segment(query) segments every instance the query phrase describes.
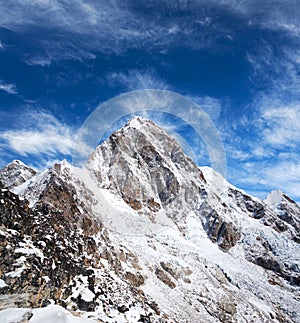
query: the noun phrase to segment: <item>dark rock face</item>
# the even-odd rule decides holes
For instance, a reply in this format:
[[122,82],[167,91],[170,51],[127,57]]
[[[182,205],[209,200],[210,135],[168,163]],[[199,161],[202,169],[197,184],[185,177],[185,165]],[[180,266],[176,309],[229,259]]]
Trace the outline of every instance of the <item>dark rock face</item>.
[[278,261],[277,261],[269,255],[267,254],[263,255],[256,258],[256,263],[260,266],[273,271],[275,272],[279,272],[282,271],[282,267]]
[[253,199],[252,197],[237,190],[229,189],[229,196],[233,198],[236,202],[241,211],[246,212],[252,217],[256,219],[261,219],[263,223],[267,226],[271,226],[275,230],[279,232],[284,232],[290,237],[297,240],[297,236],[300,230],[300,218],[299,220],[300,209],[298,205],[292,200],[284,194],[281,202],[273,208],[269,205],[263,202],[259,202]]
[[205,229],[209,237],[212,241],[217,243],[222,249],[227,250],[234,246],[241,237],[240,231],[231,224],[231,225],[227,223],[218,215],[216,211],[213,210],[207,218],[206,217]]
[[94,311],[96,306],[96,302],[90,301],[86,301],[82,299],[81,295],[79,295],[75,300],[79,310],[83,311],[90,312]]
[[[262,201],[255,200],[248,195],[237,190],[229,189],[229,196],[233,198],[239,208],[253,218],[283,235],[287,238],[299,243],[297,238],[299,231],[299,219],[300,209],[298,205],[284,194],[283,193],[279,203],[275,205],[270,205]],[[264,238],[260,236],[257,236],[255,244],[250,247],[246,247],[246,251],[247,259],[256,264],[266,269],[275,273],[286,280],[290,285],[299,286],[299,265],[288,265],[284,262],[279,260],[276,249]]]
[[[41,192],[33,208],[37,210],[44,210],[44,212],[50,214],[59,210],[60,215],[57,215],[57,221],[67,222],[71,229],[76,229],[80,228],[83,229],[86,235],[91,235],[99,231],[101,224],[100,222],[95,220],[91,214],[88,205],[83,202],[79,203],[75,187],[66,181],[64,181],[64,177],[61,176],[61,165],[55,164],[48,174],[44,189]],[[85,211],[83,215],[79,207]]]
[[[4,291],[0,288],[0,293],[26,293],[30,294],[30,299],[27,299],[23,306],[41,306],[46,299],[53,299],[62,304],[61,296],[64,286],[69,284],[75,275],[82,274],[86,274],[86,266],[91,265],[97,268],[97,260],[100,256],[97,251],[99,247],[93,239],[78,232],[83,228],[74,229],[73,225],[63,213],[41,208],[40,211],[34,211],[28,208],[28,202],[25,200],[20,200],[18,196],[6,189],[1,189],[0,198],[3,203],[0,204],[0,225],[2,229],[6,234],[0,236],[1,240],[0,251],[2,256],[0,260],[0,277],[5,274],[4,278],[9,287]],[[93,260],[86,261],[84,253],[94,254]],[[21,258],[24,254],[29,256]]]
[[124,305],[122,305],[117,308],[119,312],[124,313],[128,311],[129,309]]
[[296,233],[293,238],[297,243],[297,238],[299,238],[300,226],[300,219],[299,215],[300,213],[300,209],[299,205],[285,194],[282,195],[282,200],[277,206],[276,204],[276,209],[275,211],[280,219],[294,228]]
[[[139,293],[136,288],[144,284],[144,278],[139,272],[138,260],[135,255],[127,252],[123,258],[115,251],[108,238],[106,232],[98,221],[86,213],[82,220],[78,215],[72,187],[63,182],[63,189],[59,188],[59,179],[53,174],[48,177],[49,181],[39,199],[35,205],[35,209],[29,209],[27,200],[20,200],[18,196],[4,188],[0,188],[0,278],[8,285],[4,288],[0,288],[0,309],[13,306],[22,307],[36,307],[47,306],[50,298],[57,304],[89,312],[94,311],[96,307],[102,304],[104,312],[111,308],[117,309],[123,314],[129,309],[118,305],[121,287],[130,297],[133,303],[140,303],[143,308],[152,310],[150,306],[143,303],[152,304],[152,300]],[[87,277],[86,287],[94,296],[89,299],[80,294],[74,297],[74,291],[83,281],[81,277]],[[114,281],[111,275],[103,266],[100,259],[105,259],[116,274],[124,279],[121,285],[110,283]],[[120,264],[120,258],[138,270],[135,274],[129,272],[124,274]],[[95,240],[92,234],[97,235],[99,239]],[[101,279],[96,278],[96,272],[98,277],[101,272]]]
[[145,278],[139,273],[134,274],[130,272],[125,272],[124,277],[127,281],[131,283],[133,286],[138,287],[144,284],[145,280]]

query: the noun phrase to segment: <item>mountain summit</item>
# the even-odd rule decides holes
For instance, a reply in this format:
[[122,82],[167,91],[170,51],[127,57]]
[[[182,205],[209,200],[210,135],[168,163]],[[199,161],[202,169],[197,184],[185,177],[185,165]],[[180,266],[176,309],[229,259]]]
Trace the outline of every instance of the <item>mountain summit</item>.
[[[221,176],[208,167],[199,167],[185,155],[177,142],[151,121],[137,116],[114,133],[92,153],[85,169],[72,168],[65,160],[39,174],[19,162],[0,170],[1,188],[1,211],[0,309],[0,319],[8,320],[9,315],[19,315],[19,322],[27,318],[37,319],[41,314],[50,322],[52,311],[69,316],[70,320],[88,322],[214,322],[296,322],[300,320],[299,301],[300,284],[299,237],[300,207],[281,192],[272,193],[266,201],[254,198],[230,184]],[[60,306],[82,317],[74,318]],[[22,307],[22,313],[7,308]],[[46,307],[39,312],[36,307]]]
[[188,204],[196,202],[193,200],[198,193],[198,187],[204,187],[205,180],[201,171],[183,152],[181,148],[176,141],[151,121],[140,117],[136,117],[126,124],[125,127],[111,135],[102,145],[98,146],[96,150],[91,156],[88,162],[88,168],[94,175],[101,187],[109,188],[114,192],[120,195],[124,200],[128,204],[135,210],[142,210],[142,212],[156,212],[163,207],[172,208],[174,213],[178,212],[182,203]]

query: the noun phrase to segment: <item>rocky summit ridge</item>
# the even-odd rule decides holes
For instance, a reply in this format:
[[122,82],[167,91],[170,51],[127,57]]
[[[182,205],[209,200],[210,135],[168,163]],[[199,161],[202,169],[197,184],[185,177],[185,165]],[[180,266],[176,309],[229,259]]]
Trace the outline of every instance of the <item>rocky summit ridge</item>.
[[[12,313],[17,317],[14,322],[37,321],[40,314],[36,309],[42,306],[49,321],[53,311],[73,322],[247,322],[300,322],[300,276],[300,238],[299,234],[300,206],[280,191],[274,192],[264,201],[253,197],[230,184],[221,176],[208,167],[198,167],[184,153],[176,141],[150,120],[136,117],[98,146],[91,155],[85,168],[78,169],[63,161],[40,173],[15,160],[0,171],[0,319],[7,320]],[[23,308],[18,314],[8,308]]]

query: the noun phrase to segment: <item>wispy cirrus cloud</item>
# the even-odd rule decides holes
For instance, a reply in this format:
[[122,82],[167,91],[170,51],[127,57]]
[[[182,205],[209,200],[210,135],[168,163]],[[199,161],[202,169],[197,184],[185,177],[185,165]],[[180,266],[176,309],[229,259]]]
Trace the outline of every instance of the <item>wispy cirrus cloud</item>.
[[256,101],[258,107],[254,118],[250,118],[244,124],[245,136],[242,131],[237,135],[236,130],[232,130],[224,136],[227,154],[227,158],[231,159],[229,172],[230,176],[230,180],[247,190],[253,194],[257,191],[257,194],[264,198],[270,190],[277,189],[281,189],[299,202],[300,200],[300,166],[299,162],[300,158],[300,105],[295,103],[285,105],[279,100],[272,97],[263,97],[261,101]]
[[29,65],[34,65],[43,67],[48,66],[51,64],[51,58],[43,57],[39,56],[35,56],[27,59],[24,61]]
[[165,81],[153,70],[147,69],[149,70],[138,70],[130,70],[123,72],[112,72],[107,74],[106,78],[109,84],[112,86],[118,85],[123,87],[125,90],[130,91],[148,89],[171,90],[171,86]]
[[45,165],[49,163],[49,161],[66,158],[70,159],[74,142],[76,132],[73,128],[61,122],[50,113],[42,111],[30,111],[22,115],[22,121],[17,123],[17,127],[15,127],[0,133],[0,139],[1,145],[6,151],[10,151],[13,156],[19,156],[19,158],[28,158],[31,160],[36,159],[36,164],[41,164]]
[[[31,40],[39,50],[36,54],[25,60],[31,64],[39,65],[41,61],[65,58],[79,59],[93,57],[95,52],[112,53],[120,54],[132,49],[142,48],[149,51],[158,53],[163,51],[167,51],[170,46],[176,46],[187,47],[195,49],[211,47],[222,39],[231,42],[235,37],[234,32],[229,25],[225,24],[218,18],[218,14],[229,16],[236,15],[235,10],[228,10],[231,6],[227,4],[220,4],[214,1],[169,1],[160,2],[156,1],[123,2],[107,1],[96,2],[91,0],[75,0],[71,2],[55,0],[43,1],[34,0],[30,1],[16,0],[8,6],[5,2],[0,3],[0,20],[2,26],[18,33],[30,32],[32,36]],[[31,33],[34,27],[40,28],[43,32],[43,40]]]
[[272,161],[268,160],[261,161],[260,163],[249,161],[242,167],[235,171],[235,176],[240,176],[239,185],[247,188],[247,190],[261,192],[261,197],[265,198],[270,191],[276,189],[280,189],[293,198],[298,202],[300,202],[300,164],[298,160],[291,160],[279,158]]
[[266,145],[270,145],[274,148],[285,148],[283,147],[295,148],[300,147],[300,103],[299,105],[293,106],[270,107],[263,109],[260,121],[260,126],[262,133],[262,140]]
[[[279,37],[280,41],[276,42],[271,33],[267,38],[265,34],[254,49],[249,48],[246,55],[249,65],[253,68],[249,77],[253,87],[259,89],[253,97],[253,101],[249,104],[244,122],[240,119],[237,127],[224,130],[230,132],[230,141],[235,141],[236,136],[243,139],[238,143],[229,144],[230,157],[233,161],[231,169],[232,179],[236,184],[246,188],[254,188],[256,184],[265,192],[271,189],[283,189],[294,198],[300,200],[299,188],[300,178],[295,174],[299,171],[300,147],[300,97],[299,93],[300,81],[300,32],[300,16],[295,1],[289,1],[284,4],[276,1],[272,8],[274,12],[267,5],[257,6],[258,12],[262,12],[251,23],[271,31]],[[252,12],[251,5],[244,13],[250,17]],[[272,12],[272,16],[266,11]]]
[[[0,15],[1,25],[16,32],[21,33],[31,29],[34,25],[45,30],[42,42],[38,37],[33,37],[32,41],[41,48],[46,58],[52,60],[63,58],[69,58],[81,60],[83,58],[93,57],[93,51],[119,54],[126,51],[129,48],[135,48],[143,46],[147,44],[169,43],[170,39],[161,35],[167,35],[170,28],[169,24],[155,23],[152,18],[146,15],[141,15],[139,11],[136,11],[133,4],[125,2],[121,4],[113,1],[101,2],[76,0],[71,2],[54,0],[48,1],[26,1],[16,0],[11,7],[4,3],[0,3]],[[39,64],[42,58],[40,53],[35,57],[26,60],[31,64]],[[65,37],[56,37],[57,31]]]
[[[161,77],[159,75],[154,69],[150,69],[142,70],[135,69],[131,70],[119,72],[112,72],[106,75],[106,79],[109,85],[113,87],[117,85],[121,86],[127,91],[150,89],[165,90],[177,92],[177,90]],[[220,116],[224,103],[220,100],[206,95],[202,96],[193,95],[187,94],[186,97],[198,104],[200,108],[204,110],[209,116],[213,120],[217,120]]]
[[273,30],[282,30],[287,32],[296,36],[300,36],[299,6],[299,2],[296,0],[279,1],[281,0],[270,1],[248,0],[213,0],[209,2],[214,2],[238,13],[248,19],[248,23],[250,26],[257,25]]
[[[32,36],[31,40],[39,50],[24,60],[30,64],[46,65],[53,60],[64,58],[79,59],[93,58],[97,52],[122,54],[128,50],[140,48],[156,53],[167,51],[171,47],[177,46],[194,49],[210,48],[215,46],[219,42],[229,44],[244,39],[244,35],[239,35],[241,23],[244,30],[252,31],[256,28],[279,31],[290,37],[299,37],[300,22],[297,6],[297,0],[279,1],[237,1],[226,0],[218,1],[214,0],[170,1],[146,1],[142,0],[138,2],[126,1],[118,2],[111,0],[98,2],[90,0],[75,0],[71,2],[58,0],[49,0],[45,1],[35,0],[30,1],[16,0],[8,5],[5,1],[0,3],[0,20],[2,26],[18,33],[32,32],[35,27],[39,28],[44,32],[41,40],[37,35]],[[220,15],[227,19],[219,19]]]
[[15,84],[13,84],[7,83],[1,80],[0,81],[0,90],[1,90],[9,94],[16,94],[18,93],[16,88]]
[[299,78],[300,69],[299,65],[300,59],[300,45],[284,46],[277,48],[276,46],[266,42],[264,42],[256,48],[256,53],[247,52],[246,56],[253,71],[250,78],[254,84],[268,84],[268,90],[258,94],[256,101],[269,100],[281,100],[279,101],[288,100],[299,99],[299,95],[300,77]]

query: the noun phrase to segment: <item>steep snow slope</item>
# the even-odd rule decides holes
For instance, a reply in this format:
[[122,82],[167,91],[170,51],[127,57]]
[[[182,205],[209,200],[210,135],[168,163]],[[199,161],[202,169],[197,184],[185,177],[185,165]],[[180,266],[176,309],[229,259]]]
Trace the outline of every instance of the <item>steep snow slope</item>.
[[[294,322],[300,321],[299,300],[299,245],[297,239],[300,212],[296,205],[285,196],[266,203],[250,196],[226,182],[221,176],[208,167],[199,168],[185,156],[176,142],[150,121],[142,118],[135,118],[122,129],[116,132],[91,155],[86,169],[74,169],[66,161],[55,165],[14,190],[20,197],[28,199],[28,203],[6,190],[2,190],[1,221],[2,252],[6,255],[1,263],[0,290],[10,301],[0,300],[0,307],[4,308],[11,304],[27,307],[45,305],[51,300],[83,315],[105,322]],[[22,293],[36,296],[27,299]]]

